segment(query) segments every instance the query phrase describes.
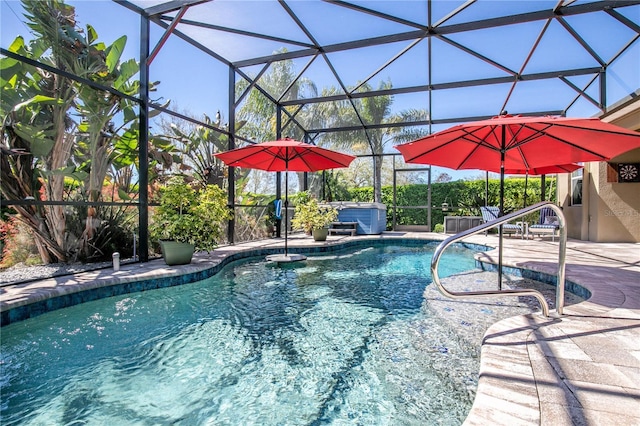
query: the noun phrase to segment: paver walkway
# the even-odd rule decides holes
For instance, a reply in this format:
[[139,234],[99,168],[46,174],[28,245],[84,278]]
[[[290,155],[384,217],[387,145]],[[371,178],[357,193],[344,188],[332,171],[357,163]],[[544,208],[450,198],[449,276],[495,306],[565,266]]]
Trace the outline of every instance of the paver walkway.
[[[480,375],[476,399],[465,423],[469,425],[640,425],[640,244],[602,244],[578,241],[568,241],[566,278],[588,289],[593,295],[588,301],[565,307],[563,316],[546,318],[539,314],[523,315],[501,321],[488,328],[482,346]],[[282,246],[282,239],[247,243],[219,248],[209,255],[198,256],[190,265],[169,268],[160,259],[143,264],[124,265],[118,273],[107,269],[4,287],[0,288],[0,311],[88,288],[107,286],[116,282],[133,282],[154,277],[174,276],[211,267],[234,253]],[[558,242],[505,238],[504,265],[556,275]],[[354,239],[407,238],[442,239],[442,234],[386,232],[379,236],[331,236],[326,243],[314,243],[311,238],[289,237],[289,250],[311,245],[336,244]],[[475,235],[465,241],[496,247],[496,236]],[[496,264],[497,250],[478,254],[479,260]]]
[[[500,321],[488,330],[483,341],[478,392],[466,424],[473,425],[499,424],[504,425],[640,425],[640,244],[601,244],[577,241],[568,241],[566,278],[586,288],[593,294],[587,301],[566,307],[562,317],[547,319],[539,315],[525,315]],[[522,244],[506,239],[504,264],[554,274],[557,267],[557,243],[532,241]],[[481,255],[490,258],[493,252]]]

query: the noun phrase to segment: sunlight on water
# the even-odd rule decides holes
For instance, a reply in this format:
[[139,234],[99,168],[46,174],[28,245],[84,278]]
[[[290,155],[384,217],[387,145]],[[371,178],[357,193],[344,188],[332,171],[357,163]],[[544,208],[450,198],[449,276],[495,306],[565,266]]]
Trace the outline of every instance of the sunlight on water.
[[[53,312],[2,328],[2,425],[111,424],[159,424],[264,425],[317,423],[387,425],[461,424],[469,410],[477,378],[477,350],[461,343],[453,331],[444,327],[421,308],[429,278],[430,252],[414,247],[382,247],[313,258],[300,267],[279,269],[259,260],[236,262],[212,278],[198,283],[100,300]],[[474,268],[472,252],[458,251],[449,261],[447,274]]]

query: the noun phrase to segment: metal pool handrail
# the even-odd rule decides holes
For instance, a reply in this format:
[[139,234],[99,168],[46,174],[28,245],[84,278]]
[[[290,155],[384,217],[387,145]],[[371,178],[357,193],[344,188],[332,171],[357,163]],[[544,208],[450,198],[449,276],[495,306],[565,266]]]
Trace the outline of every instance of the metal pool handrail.
[[[559,254],[556,293],[556,314],[562,315],[564,304],[565,270],[566,250],[566,222],[562,210],[552,202],[541,202],[536,204],[506,215],[494,220],[462,232],[447,238],[436,248],[431,261],[431,273],[434,282],[442,294],[448,297],[456,299],[476,296],[481,297],[508,295],[534,296],[540,303],[544,317],[549,317],[549,307],[543,295],[539,291],[531,289],[474,291],[458,292],[447,290],[442,284],[438,272],[438,267],[441,255],[448,246],[469,236],[477,234],[539,210],[545,207],[550,207],[557,215],[559,222]],[[502,250],[501,242],[498,250]],[[499,264],[500,270],[503,265]]]

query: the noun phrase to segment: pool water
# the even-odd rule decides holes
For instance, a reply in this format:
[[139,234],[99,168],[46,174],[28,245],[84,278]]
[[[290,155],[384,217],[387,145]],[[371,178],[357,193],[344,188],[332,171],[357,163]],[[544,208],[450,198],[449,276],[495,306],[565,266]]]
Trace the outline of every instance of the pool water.
[[[396,425],[461,424],[469,411],[477,382],[478,348],[460,339],[454,330],[423,307],[425,288],[430,281],[430,260],[434,245],[416,247],[384,246],[311,257],[305,262],[280,268],[257,258],[232,263],[212,278],[192,284],[108,298],[67,308],[3,327],[0,384],[2,388],[1,424],[92,425],[303,425],[328,424]],[[444,254],[439,268],[443,276],[474,269],[473,251],[453,247]]]

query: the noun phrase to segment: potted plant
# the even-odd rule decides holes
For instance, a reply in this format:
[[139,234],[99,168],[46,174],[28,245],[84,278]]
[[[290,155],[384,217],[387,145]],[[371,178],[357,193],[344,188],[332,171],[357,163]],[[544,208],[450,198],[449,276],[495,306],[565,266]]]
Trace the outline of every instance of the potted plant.
[[307,191],[298,193],[295,197],[295,206],[293,218],[291,222],[294,229],[302,229],[308,234],[313,236],[315,241],[325,241],[328,233],[328,226],[337,219],[338,215],[337,209],[329,206],[320,206],[316,198],[312,197]]
[[216,247],[224,231],[224,222],[232,217],[231,213],[227,207],[226,196],[222,189],[214,185],[208,185],[197,190],[180,179],[174,178],[164,187],[159,190],[159,204],[152,217],[153,221],[149,231],[153,240],[159,241],[165,261],[168,265],[190,264],[194,251],[211,251]]

